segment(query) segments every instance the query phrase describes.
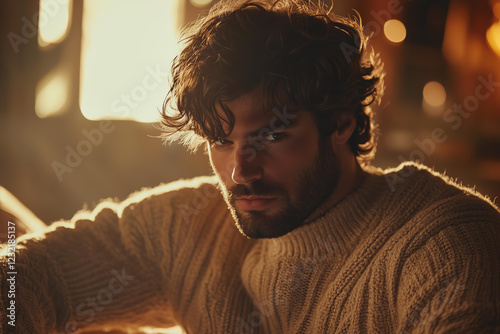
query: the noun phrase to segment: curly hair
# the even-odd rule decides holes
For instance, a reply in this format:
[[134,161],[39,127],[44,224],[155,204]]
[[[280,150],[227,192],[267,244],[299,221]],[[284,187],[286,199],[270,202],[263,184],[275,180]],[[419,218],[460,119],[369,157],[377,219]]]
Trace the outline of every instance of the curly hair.
[[[179,141],[194,150],[203,142],[227,137],[234,125],[234,116],[224,103],[230,101],[263,83],[265,95],[272,98],[278,96],[278,89],[284,89],[291,102],[312,113],[321,134],[327,135],[340,128],[339,115],[350,115],[356,120],[356,127],[348,143],[354,154],[363,161],[369,161],[375,151],[377,134],[370,105],[383,95],[383,65],[372,50],[368,56],[366,50],[367,39],[358,20],[335,16],[323,5],[301,0],[261,0],[229,1],[225,0],[215,5],[206,16],[194,22],[183,32],[185,45],[182,51],[174,60],[172,67],[171,86],[161,111],[162,137],[169,141]],[[222,110],[223,116],[216,109],[217,105]]]

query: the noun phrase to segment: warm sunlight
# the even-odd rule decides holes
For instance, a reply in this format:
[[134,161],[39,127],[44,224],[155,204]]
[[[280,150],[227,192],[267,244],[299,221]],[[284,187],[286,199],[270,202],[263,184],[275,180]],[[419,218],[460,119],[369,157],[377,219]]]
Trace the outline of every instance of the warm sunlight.
[[49,45],[61,42],[66,36],[69,29],[71,8],[72,0],[40,0],[39,19],[39,27],[38,42],[40,46],[45,47]]
[[167,91],[167,79],[172,59],[178,52],[177,42],[179,37],[178,28],[182,19],[182,3],[178,0],[167,1],[157,0],[140,1],[126,0],[87,0],[84,4],[82,54],[80,97],[80,105],[83,115],[89,120],[106,119],[130,119],[142,122],[155,122],[158,118],[158,110],[161,106]]

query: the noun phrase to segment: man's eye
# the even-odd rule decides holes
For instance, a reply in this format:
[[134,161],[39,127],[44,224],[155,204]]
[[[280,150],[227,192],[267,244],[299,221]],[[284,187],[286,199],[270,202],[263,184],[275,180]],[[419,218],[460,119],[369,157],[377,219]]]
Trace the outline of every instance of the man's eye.
[[230,143],[230,141],[226,139],[220,139],[212,141],[212,145],[216,147],[218,147],[226,145]]
[[286,134],[282,133],[270,133],[263,135],[261,138],[262,141],[272,143],[276,143],[286,138]]

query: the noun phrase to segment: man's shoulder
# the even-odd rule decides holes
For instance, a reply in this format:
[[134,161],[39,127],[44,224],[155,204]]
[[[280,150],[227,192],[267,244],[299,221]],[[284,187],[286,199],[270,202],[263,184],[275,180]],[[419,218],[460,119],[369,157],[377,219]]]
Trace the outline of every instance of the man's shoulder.
[[395,231],[395,239],[399,245],[407,245],[403,248],[414,249],[433,244],[432,241],[439,240],[439,244],[446,242],[455,245],[454,250],[466,249],[471,250],[467,247],[460,247],[456,245],[475,245],[476,249],[480,247],[486,249],[491,248],[493,243],[500,243],[500,211],[493,201],[471,188],[465,186],[456,181],[425,166],[414,163],[404,163],[397,168],[383,171],[384,176],[392,182],[398,179],[397,183],[392,183],[392,203],[387,204],[389,220],[398,221],[399,226]]
[[458,180],[436,171],[424,165],[413,162],[405,162],[395,168],[380,170],[386,180],[389,191],[395,194],[395,197],[404,200],[411,200],[413,205],[418,205],[420,201],[425,207],[446,206],[451,206],[455,209],[471,209],[483,207],[493,211],[500,212],[498,206],[491,199],[472,188],[464,185]]
[[150,188],[144,188],[130,195],[125,201],[121,202],[118,209],[119,215],[134,211],[147,211],[158,215],[175,213],[185,217],[185,219],[191,218],[195,216],[202,215],[208,211],[213,210],[219,210],[225,206],[222,196],[218,187],[217,178],[214,176],[201,176],[189,179],[182,179],[172,182],[163,184]]
[[465,275],[486,275],[490,269],[498,266],[500,259],[500,213],[497,206],[489,199],[476,191],[429,168],[415,163],[405,163],[397,168],[381,171],[380,177],[403,178],[393,188],[389,186],[383,199],[380,223],[373,234],[381,242],[381,256],[377,257],[383,264],[389,257],[394,270],[402,274],[397,277],[404,277],[411,282],[427,282],[432,278],[438,280],[451,279],[449,275],[461,273]]
[[217,179],[215,176],[200,176],[188,179],[181,179],[167,183],[163,183],[151,188],[144,188],[130,195],[123,203],[125,206],[144,201],[153,199],[176,198],[187,198],[203,195],[206,197],[216,197],[216,195],[220,195]]
[[[78,222],[85,221],[94,221],[99,216],[113,221],[114,217],[129,219],[142,219],[144,225],[154,225],[175,216],[182,216],[184,220],[197,216],[201,216],[209,210],[224,212],[224,200],[218,188],[217,178],[213,176],[200,176],[189,179],[181,179],[167,183],[162,183],[154,187],[144,188],[131,194],[123,201],[111,198],[101,200],[97,206],[90,210],[87,208],[77,211],[73,217],[67,221],[62,220],[54,222],[45,232],[61,227],[71,227]],[[166,219],[158,219],[162,217]]]

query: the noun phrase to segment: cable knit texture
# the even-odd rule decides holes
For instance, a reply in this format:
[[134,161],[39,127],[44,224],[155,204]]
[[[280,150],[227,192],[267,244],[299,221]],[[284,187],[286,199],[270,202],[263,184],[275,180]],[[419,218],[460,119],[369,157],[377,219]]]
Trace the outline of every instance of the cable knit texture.
[[167,327],[180,325],[188,333],[500,333],[500,212],[489,200],[420,165],[406,163],[397,169],[383,171],[372,169],[359,188],[334,205],[324,203],[309,223],[279,238],[255,240],[246,239],[239,233],[220,194],[214,176],[181,181],[139,192],[123,203],[102,202],[92,213],[78,213],[72,221],[53,224],[44,235],[27,237],[19,240],[16,258],[16,328],[7,324],[7,277],[6,258],[2,257],[1,297],[2,333],[70,333],[78,329],[114,328],[133,333],[142,333],[141,327]]

